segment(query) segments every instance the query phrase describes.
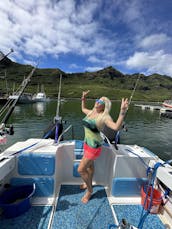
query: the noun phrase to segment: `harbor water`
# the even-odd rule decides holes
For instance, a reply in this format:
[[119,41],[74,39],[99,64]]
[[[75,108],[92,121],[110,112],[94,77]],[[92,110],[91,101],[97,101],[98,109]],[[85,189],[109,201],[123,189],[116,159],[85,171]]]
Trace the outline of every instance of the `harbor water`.
[[[125,129],[120,131],[120,140],[121,144],[134,144],[145,147],[160,157],[161,159],[166,160],[172,159],[172,143],[171,139],[172,123],[172,119],[164,118],[160,117],[159,111],[143,110],[139,107],[134,106],[134,103],[130,105],[127,115],[125,119]],[[11,145],[17,141],[23,141],[29,138],[42,138],[44,131],[50,124],[53,120],[56,115],[57,103],[58,101],[55,100],[44,103],[24,104],[16,106],[12,115],[8,122],[9,124],[13,124],[15,132],[13,136],[7,136],[7,144],[2,147],[5,148]],[[64,123],[64,129],[71,125],[73,127],[64,135],[64,139],[69,139],[73,138],[78,139],[83,139],[84,133],[82,123],[82,119],[84,118],[84,114],[81,111],[81,104],[79,100],[66,100],[61,102],[60,109],[60,115],[63,119]],[[120,103],[115,100],[112,105],[111,115],[115,121],[117,119],[120,107]],[[92,108],[94,104],[94,100],[89,100],[91,101],[87,101],[88,108]]]

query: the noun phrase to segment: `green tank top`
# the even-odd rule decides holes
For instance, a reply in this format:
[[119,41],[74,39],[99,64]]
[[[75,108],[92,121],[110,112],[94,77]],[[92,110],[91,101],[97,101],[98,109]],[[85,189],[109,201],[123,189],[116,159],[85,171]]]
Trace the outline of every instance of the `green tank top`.
[[88,145],[93,148],[99,148],[102,144],[103,141],[100,135],[100,131],[97,128],[96,124],[96,120],[94,119],[90,119],[87,117],[86,116],[83,120],[82,119],[83,123],[85,134],[84,142]]

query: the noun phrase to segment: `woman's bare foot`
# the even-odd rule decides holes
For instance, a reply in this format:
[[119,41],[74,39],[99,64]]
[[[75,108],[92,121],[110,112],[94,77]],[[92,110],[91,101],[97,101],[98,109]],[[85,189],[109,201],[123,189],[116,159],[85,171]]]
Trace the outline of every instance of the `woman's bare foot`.
[[83,197],[82,197],[81,201],[85,204],[87,204],[91,197],[92,193],[92,192],[87,191]]
[[87,189],[87,187],[86,183],[84,183],[80,185],[80,189],[83,190]]

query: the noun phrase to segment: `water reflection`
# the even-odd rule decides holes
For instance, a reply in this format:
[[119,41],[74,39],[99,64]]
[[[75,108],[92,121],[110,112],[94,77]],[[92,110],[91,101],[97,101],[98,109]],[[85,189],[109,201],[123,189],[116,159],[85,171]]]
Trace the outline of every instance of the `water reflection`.
[[[158,111],[151,112],[150,110],[142,110],[138,107],[130,106],[125,120],[128,131],[121,131],[121,144],[135,144],[146,147],[153,152],[159,156],[164,160],[171,159],[172,157],[172,144],[171,137],[172,123],[172,119],[164,118],[160,118]],[[54,118],[56,114],[57,105],[57,101],[51,101],[47,103],[39,103],[24,105],[17,106],[10,119],[9,123],[13,123],[15,132],[14,136],[9,136],[9,145],[17,141],[23,141],[34,137],[38,138],[43,136],[43,131],[47,128]],[[64,129],[65,129],[72,124],[75,139],[83,139],[84,135],[84,130],[82,124],[82,119],[84,118],[84,114],[81,111],[81,105],[80,101],[74,100],[68,100],[60,105],[60,114],[66,122],[64,125]],[[116,102],[113,102],[111,114],[114,120],[117,120],[119,112],[120,107],[120,103]],[[70,129],[69,132],[65,133],[64,139],[71,139],[72,135],[72,131]],[[93,101],[87,101],[88,109],[91,109],[93,105]]]
[[21,106],[19,106],[17,105],[14,110],[13,113],[13,114],[17,115],[20,114],[21,110]]
[[45,112],[46,108],[46,103],[42,102],[38,102],[34,104],[33,105],[33,106],[35,110],[37,115],[39,116],[43,116]]

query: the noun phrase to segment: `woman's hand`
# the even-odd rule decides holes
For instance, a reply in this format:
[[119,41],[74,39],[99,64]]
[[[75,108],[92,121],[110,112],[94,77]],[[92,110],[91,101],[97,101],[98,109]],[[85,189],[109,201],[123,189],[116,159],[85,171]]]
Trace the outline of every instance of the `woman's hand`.
[[90,91],[91,90],[86,90],[88,91],[83,91],[82,94],[82,98],[85,98],[86,96]]
[[129,106],[128,99],[129,98],[124,99],[126,98],[122,98],[121,105],[121,110],[122,112],[126,112],[128,109],[128,104]]

